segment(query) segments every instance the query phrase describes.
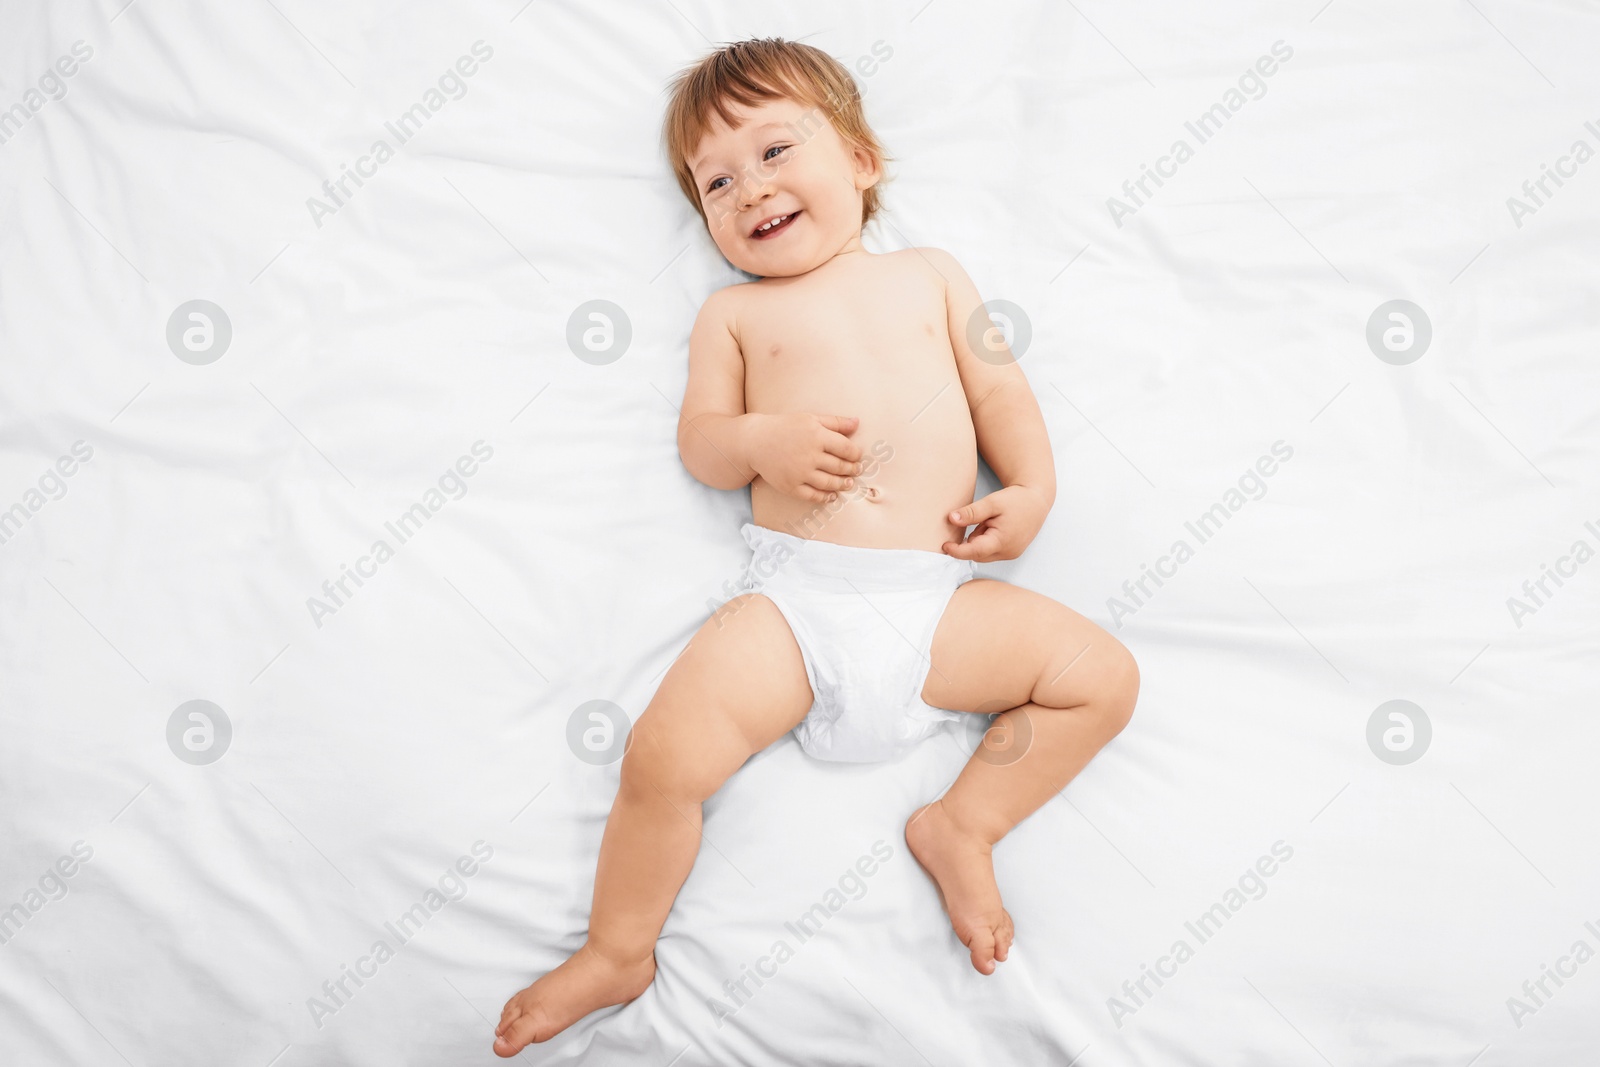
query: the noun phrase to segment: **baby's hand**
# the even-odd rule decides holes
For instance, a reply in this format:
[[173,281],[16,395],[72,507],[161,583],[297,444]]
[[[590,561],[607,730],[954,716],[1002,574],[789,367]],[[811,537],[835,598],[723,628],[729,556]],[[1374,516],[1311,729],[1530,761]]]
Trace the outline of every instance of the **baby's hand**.
[[981,562],[1015,559],[1037,535],[1051,506],[1041,492],[1027,486],[1015,485],[1004,487],[947,515],[953,524],[963,526],[978,524],[964,542],[950,541],[943,544],[943,552],[958,558]]
[[764,416],[754,423],[748,457],[751,468],[782,493],[817,503],[826,502],[832,493],[853,487],[855,475],[861,472],[862,449],[846,436],[856,431],[858,417],[796,412]]

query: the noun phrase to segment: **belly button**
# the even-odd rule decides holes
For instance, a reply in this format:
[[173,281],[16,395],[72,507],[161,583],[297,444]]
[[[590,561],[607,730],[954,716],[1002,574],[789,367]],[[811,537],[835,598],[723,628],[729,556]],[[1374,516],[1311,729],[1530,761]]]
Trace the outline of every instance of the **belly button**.
[[876,501],[880,495],[880,491],[875,486],[869,486],[865,488],[866,498],[870,501]]

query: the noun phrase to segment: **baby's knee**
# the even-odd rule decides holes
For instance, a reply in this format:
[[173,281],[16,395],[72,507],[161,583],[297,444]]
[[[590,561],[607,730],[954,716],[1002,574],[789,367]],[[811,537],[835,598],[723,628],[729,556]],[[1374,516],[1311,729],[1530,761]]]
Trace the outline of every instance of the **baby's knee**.
[[715,741],[683,723],[664,718],[653,718],[648,711],[635,726],[632,740],[622,760],[620,789],[630,795],[652,800],[664,796],[676,803],[699,803],[713,795],[727,777],[717,770],[722,762],[712,750],[721,747]]
[[623,794],[637,798],[653,800],[662,795],[677,800],[690,791],[682,761],[676,755],[676,748],[666,729],[649,721],[648,713],[636,723],[621,763],[619,789]]
[[1120,733],[1131,720],[1140,690],[1140,673],[1136,660],[1127,648],[1118,642],[1107,673],[1105,704],[1107,725],[1114,733]]

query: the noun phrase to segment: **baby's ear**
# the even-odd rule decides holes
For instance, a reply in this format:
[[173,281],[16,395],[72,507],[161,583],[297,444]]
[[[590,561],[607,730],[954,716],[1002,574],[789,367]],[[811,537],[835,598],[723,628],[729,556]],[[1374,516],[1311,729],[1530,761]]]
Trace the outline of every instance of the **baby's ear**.
[[864,190],[877,184],[883,177],[882,169],[878,159],[871,152],[864,148],[857,148],[852,151],[856,174],[856,184],[859,190]]

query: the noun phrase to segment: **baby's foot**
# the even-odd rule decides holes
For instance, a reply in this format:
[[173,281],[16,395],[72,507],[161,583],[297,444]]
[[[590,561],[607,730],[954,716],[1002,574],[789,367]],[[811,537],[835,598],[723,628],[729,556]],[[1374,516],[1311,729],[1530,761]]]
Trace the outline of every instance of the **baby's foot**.
[[956,935],[970,951],[972,965],[983,975],[993,974],[997,961],[1005,961],[1015,936],[1012,920],[1002,903],[993,869],[990,844],[959,828],[938,800],[918,809],[908,821],[905,831],[906,841],[915,858],[934,879]]
[[593,1011],[634,1000],[652,983],[656,969],[653,951],[642,959],[630,962],[615,961],[600,954],[587,940],[570,958],[507,1001],[497,1028],[493,1051],[501,1057],[515,1056],[529,1043],[546,1041]]

